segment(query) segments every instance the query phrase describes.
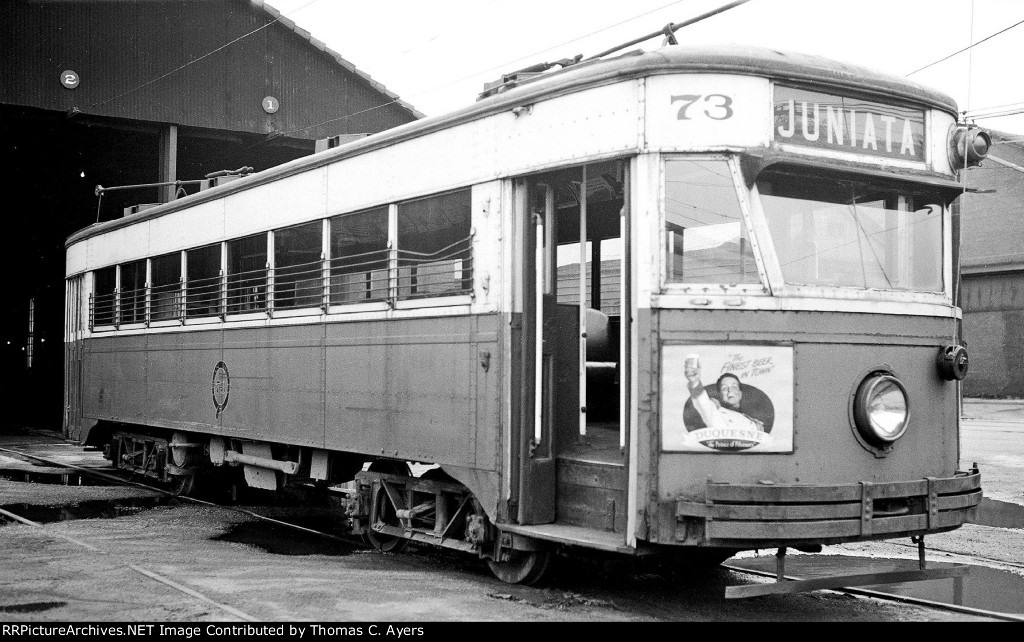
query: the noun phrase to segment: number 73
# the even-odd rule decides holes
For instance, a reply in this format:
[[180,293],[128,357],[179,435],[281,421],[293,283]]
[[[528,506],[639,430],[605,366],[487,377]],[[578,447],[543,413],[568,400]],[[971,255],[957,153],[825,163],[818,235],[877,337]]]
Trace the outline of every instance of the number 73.
[[686,114],[690,107],[702,99],[708,106],[702,112],[707,117],[716,120],[724,120],[733,117],[732,97],[721,94],[697,95],[686,95],[672,95],[670,104],[681,102],[677,115],[677,120],[688,120],[692,119]]

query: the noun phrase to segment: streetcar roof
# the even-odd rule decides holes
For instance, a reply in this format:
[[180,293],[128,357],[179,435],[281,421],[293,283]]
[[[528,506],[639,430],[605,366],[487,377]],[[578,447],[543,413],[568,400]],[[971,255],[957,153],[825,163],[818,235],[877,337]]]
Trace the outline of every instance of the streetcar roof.
[[947,95],[900,77],[818,56],[737,45],[701,46],[674,45],[648,52],[634,51],[612,58],[587,61],[530,78],[453,112],[421,119],[312,155],[299,158],[241,179],[160,205],[130,216],[94,224],[72,234],[66,241],[66,247],[90,237],[164,215],[250,188],[431,133],[443,130],[521,106],[594,87],[650,76],[680,73],[728,74],[762,77],[785,83],[833,89],[883,101],[908,103],[957,115],[957,103]]

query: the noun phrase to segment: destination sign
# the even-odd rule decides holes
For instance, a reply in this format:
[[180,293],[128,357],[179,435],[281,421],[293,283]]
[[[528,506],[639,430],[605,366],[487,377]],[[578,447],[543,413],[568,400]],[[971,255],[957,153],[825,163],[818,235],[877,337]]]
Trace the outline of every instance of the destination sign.
[[924,162],[925,158],[925,116],[923,111],[776,85],[774,89],[774,140],[780,143],[882,157]]

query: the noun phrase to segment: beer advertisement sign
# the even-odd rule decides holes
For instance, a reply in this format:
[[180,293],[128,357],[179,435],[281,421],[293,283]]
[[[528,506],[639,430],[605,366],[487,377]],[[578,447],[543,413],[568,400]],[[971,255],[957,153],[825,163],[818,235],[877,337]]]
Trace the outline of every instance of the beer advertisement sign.
[[661,439],[663,451],[718,453],[788,453],[793,451],[793,347],[738,344],[686,345],[665,345],[662,349]]

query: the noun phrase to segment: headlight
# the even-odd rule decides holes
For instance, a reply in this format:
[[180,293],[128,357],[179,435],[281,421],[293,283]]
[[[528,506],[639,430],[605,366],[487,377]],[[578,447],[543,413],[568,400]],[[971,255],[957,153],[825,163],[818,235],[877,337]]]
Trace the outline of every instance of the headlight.
[[908,396],[902,383],[892,375],[876,373],[866,378],[858,388],[854,402],[854,417],[857,429],[865,440],[876,446],[883,447],[889,446],[902,436],[908,426],[910,413]]

